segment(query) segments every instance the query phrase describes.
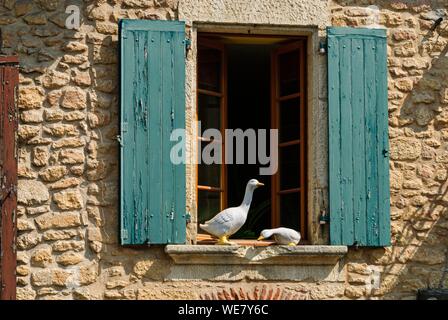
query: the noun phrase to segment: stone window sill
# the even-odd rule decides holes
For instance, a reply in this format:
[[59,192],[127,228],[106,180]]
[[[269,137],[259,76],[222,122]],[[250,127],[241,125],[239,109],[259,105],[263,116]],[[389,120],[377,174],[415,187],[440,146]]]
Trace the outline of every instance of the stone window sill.
[[346,254],[348,250],[347,246],[306,245],[301,245],[293,247],[278,245],[273,245],[265,247],[243,246],[234,245],[230,246],[208,245],[166,245],[165,252],[173,259],[176,264],[187,265],[193,264],[202,265],[245,265],[249,264],[260,265],[334,265]]

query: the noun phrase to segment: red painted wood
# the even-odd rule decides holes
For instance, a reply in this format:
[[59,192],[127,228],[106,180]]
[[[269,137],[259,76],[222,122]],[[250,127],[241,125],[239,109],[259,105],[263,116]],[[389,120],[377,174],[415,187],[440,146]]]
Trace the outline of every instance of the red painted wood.
[[16,134],[18,125],[17,116],[16,98],[19,80],[18,61],[18,57],[0,57],[0,187],[0,231],[0,298],[3,300],[12,300],[16,298],[16,221],[17,199],[17,165]]

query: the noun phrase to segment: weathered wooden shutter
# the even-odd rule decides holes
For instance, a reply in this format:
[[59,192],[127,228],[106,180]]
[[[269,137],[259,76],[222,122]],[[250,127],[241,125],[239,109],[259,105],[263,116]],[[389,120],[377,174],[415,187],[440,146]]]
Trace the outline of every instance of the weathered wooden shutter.
[[178,142],[169,140],[173,129],[185,129],[185,22],[173,21],[120,20],[121,57],[121,222],[121,244],[152,244],[185,243],[186,226],[185,189],[185,164],[174,165],[170,159],[171,147]]
[[330,212],[330,240],[332,244],[367,246],[390,246],[390,201],[389,178],[388,125],[387,64],[387,52],[386,31],[378,29],[328,28],[328,71],[329,93],[329,190]]
[[17,95],[19,83],[19,61],[17,56],[0,56],[0,300],[16,300],[16,243],[17,221],[17,145],[16,137],[18,127],[17,106]]

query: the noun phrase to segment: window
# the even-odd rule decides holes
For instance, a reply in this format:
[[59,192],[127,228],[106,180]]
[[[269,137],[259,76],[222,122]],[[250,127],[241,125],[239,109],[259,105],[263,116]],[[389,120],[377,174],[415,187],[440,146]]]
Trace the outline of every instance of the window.
[[[211,141],[203,137],[201,133],[210,128],[220,129],[221,137],[225,137],[225,129],[279,129],[278,170],[274,176],[259,176],[258,169],[261,164],[198,164],[197,176],[198,221],[201,223],[211,218],[226,207],[237,206],[242,202],[247,181],[253,177],[265,183],[265,187],[259,189],[255,192],[247,222],[233,238],[256,238],[262,229],[283,226],[290,227],[300,231],[306,239],[306,82],[305,39],[296,37],[292,38],[265,36],[249,37],[245,36],[201,34],[198,38],[197,117],[201,124],[198,139],[201,145],[201,152]],[[225,151],[226,142],[224,138],[219,142]]]
[[[256,177],[267,185],[255,192],[248,221],[234,238],[253,238],[262,228],[283,225],[299,229],[306,238],[307,130],[306,67],[308,62],[317,68],[317,31],[308,39],[310,59],[306,60],[306,43],[304,38],[294,37],[200,34],[198,53],[198,91],[187,94],[198,94],[197,118],[202,121],[202,129],[209,127],[221,130],[236,128],[280,129],[279,169],[275,176],[258,176],[259,163],[238,165],[197,166],[198,221],[203,222],[223,208],[241,204],[246,181]],[[122,245],[185,244],[187,240],[186,226],[191,222],[189,212],[195,205],[186,201],[194,175],[186,167],[186,161],[172,161],[172,151],[185,144],[171,139],[174,132],[185,131],[186,120],[193,124],[185,96],[193,86],[186,77],[186,59],[196,58],[186,54],[187,47],[185,23],[180,21],[121,20],[119,25],[120,41],[120,132],[117,140],[120,146],[120,240]],[[316,78],[310,73],[310,120],[310,133],[318,126],[328,130],[328,150],[319,150],[330,159],[322,167],[328,168],[329,232],[331,245],[386,246],[390,244],[390,217],[387,84],[387,39],[385,30],[354,28],[328,28],[328,123],[315,123]],[[195,137],[205,146],[213,142],[226,146],[226,141],[208,141],[202,135]],[[315,159],[315,137],[310,137],[310,159]],[[319,213],[310,211],[314,221]],[[312,197],[317,190],[312,184]]]

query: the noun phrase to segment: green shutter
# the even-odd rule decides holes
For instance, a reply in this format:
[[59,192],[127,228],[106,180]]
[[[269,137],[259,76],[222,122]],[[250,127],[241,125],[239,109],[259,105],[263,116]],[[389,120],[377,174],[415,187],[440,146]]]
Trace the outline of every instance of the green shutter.
[[377,29],[339,28],[328,28],[328,71],[329,93],[329,191],[330,213],[330,240],[333,245],[384,246],[390,245],[390,201],[389,178],[388,126],[387,63],[387,46],[386,31]]
[[173,129],[185,128],[185,26],[182,21],[120,20],[121,69],[121,204],[121,244],[147,244],[185,243],[186,233],[185,164],[175,165],[170,161],[171,147],[178,142],[169,140]]

